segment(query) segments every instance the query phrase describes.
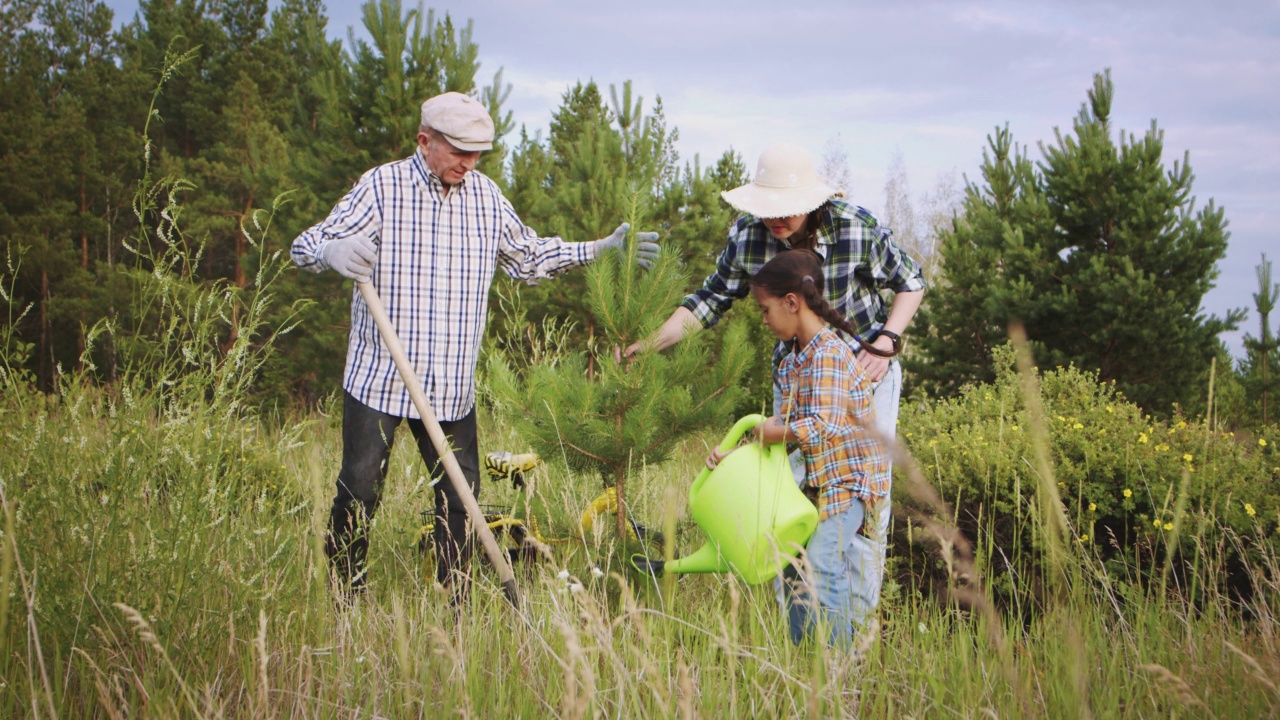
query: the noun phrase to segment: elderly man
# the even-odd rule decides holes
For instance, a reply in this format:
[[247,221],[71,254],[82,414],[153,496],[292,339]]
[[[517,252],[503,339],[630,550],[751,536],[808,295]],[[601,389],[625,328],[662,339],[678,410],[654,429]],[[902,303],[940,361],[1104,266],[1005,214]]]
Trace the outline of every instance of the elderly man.
[[[422,106],[417,150],[409,157],[368,170],[325,219],[296,238],[292,246],[293,261],[313,273],[331,269],[358,282],[373,282],[471,488],[478,495],[480,481],[475,412],[475,366],[487,316],[488,291],[497,265],[512,277],[532,283],[595,259],[604,250],[622,248],[628,227],[623,224],[607,239],[572,244],[557,237],[542,238],[523,224],[494,182],[474,169],[482,151],[491,149],[495,130],[488,111],[472,97],[451,91],[427,100]],[[376,510],[396,427],[405,417],[435,482],[437,579],[452,590],[455,603],[467,596],[470,544],[465,507],[443,474],[443,467],[359,292],[353,292],[344,384],[343,453],[325,546],[343,595],[365,588],[368,523]],[[637,250],[639,261],[648,264],[658,255],[657,233],[642,233]]]

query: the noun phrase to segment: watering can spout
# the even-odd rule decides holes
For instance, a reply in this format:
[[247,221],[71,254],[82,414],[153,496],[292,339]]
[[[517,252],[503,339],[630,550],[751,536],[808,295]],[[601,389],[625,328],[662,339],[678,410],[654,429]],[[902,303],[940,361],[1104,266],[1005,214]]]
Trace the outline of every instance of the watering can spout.
[[724,557],[712,543],[706,543],[693,553],[665,564],[665,572],[689,574],[702,573],[726,573],[731,569]]

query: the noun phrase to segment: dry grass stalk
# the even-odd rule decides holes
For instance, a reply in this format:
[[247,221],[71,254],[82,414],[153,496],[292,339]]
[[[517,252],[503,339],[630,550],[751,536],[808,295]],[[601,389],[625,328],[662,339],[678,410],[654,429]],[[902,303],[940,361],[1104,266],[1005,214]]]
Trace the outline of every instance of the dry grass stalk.
[[114,607],[118,609],[133,626],[140,639],[159,655],[166,667],[177,683],[195,718],[201,715],[194,696],[186,682],[170,659],[168,654],[149,624],[139,611],[123,603],[114,603]]
[[[18,550],[12,511],[2,486],[0,488],[0,506],[3,510],[5,521],[5,566],[0,569],[7,573],[16,571],[26,609],[28,652],[35,655],[40,675],[40,685],[51,718],[56,718],[57,714],[53,700],[53,692],[45,662],[35,615],[35,578],[27,575]],[[30,700],[33,716],[39,716],[39,704],[34,692],[37,682],[29,675],[32,671],[31,663],[27,663],[29,687],[33,688],[33,695]],[[6,599],[5,616],[7,619],[7,600],[9,593],[10,577],[6,573],[4,585],[0,587]]]
[[[563,669],[564,687],[561,705],[561,716],[573,720],[580,720],[587,714],[594,689],[594,676],[576,629],[572,625],[558,617],[553,620],[564,636],[566,645],[566,653],[563,659],[556,658]],[[580,667],[584,678],[579,681],[578,672]]]
[[884,435],[872,424],[863,424],[863,429],[885,448],[906,482],[905,489],[918,507],[895,506],[894,514],[918,525],[939,545],[941,557],[948,571],[949,592],[953,599],[983,616],[988,637],[1001,659],[1001,669],[1024,714],[1029,713],[1031,706],[1016,666],[1017,661],[1005,636],[1003,622],[996,609],[989,601],[983,587],[981,575],[975,564],[972,544],[954,523],[955,514],[950,505],[925,478],[912,454],[894,439]]
[[1210,718],[1215,716],[1194,693],[1184,680],[1164,666],[1157,664],[1143,664],[1138,666],[1139,669],[1152,675],[1160,686],[1173,695],[1177,701],[1188,707],[1201,708]]
[[1229,641],[1224,641],[1225,646],[1233,653],[1241,659],[1250,670],[1252,675],[1260,682],[1274,695],[1280,697],[1280,689],[1274,681],[1269,678],[1257,660]]
[[683,653],[679,653],[677,660],[677,667],[678,707],[679,715],[682,720],[692,720],[696,717],[695,708],[695,692],[688,665],[685,661]]
[[112,700],[110,691],[107,687],[105,674],[88,654],[81,649],[73,647],[72,652],[81,656],[87,663],[93,674],[94,687],[98,697],[100,705],[110,718],[114,720],[125,717]]
[[257,675],[256,680],[257,688],[255,713],[257,717],[270,717],[274,715],[270,703],[269,692],[268,665],[269,657],[266,646],[267,628],[267,621],[265,610],[260,609],[259,620],[259,631],[253,645],[256,662]]

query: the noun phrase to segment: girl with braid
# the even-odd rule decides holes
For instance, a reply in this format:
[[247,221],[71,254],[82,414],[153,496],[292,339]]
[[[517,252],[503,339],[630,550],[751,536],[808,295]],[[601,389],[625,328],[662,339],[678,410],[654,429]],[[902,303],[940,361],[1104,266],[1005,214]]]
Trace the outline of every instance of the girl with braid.
[[[883,569],[883,555],[868,534],[867,523],[888,503],[889,467],[882,446],[867,429],[875,424],[871,384],[849,345],[832,327],[857,337],[849,321],[831,307],[823,292],[822,259],[811,250],[798,249],[780,253],[764,265],[750,282],[750,292],[762,312],[764,324],[790,348],[776,368],[775,378],[782,400],[775,414],[755,430],[765,444],[785,442],[798,446],[806,466],[804,491],[819,508],[820,521],[798,564],[785,568],[781,581],[781,598],[788,615],[791,640],[798,645],[821,622],[829,631],[829,642],[834,647],[849,648],[855,626],[862,626],[877,606]],[[705,462],[713,469],[727,454],[714,450]]]

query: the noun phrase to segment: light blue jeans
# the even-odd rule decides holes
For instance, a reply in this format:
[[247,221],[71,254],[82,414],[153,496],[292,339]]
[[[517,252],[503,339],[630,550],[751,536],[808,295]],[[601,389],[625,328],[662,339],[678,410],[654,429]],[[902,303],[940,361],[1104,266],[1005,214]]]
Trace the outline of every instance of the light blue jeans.
[[780,581],[791,641],[798,645],[820,625],[829,631],[829,642],[832,647],[846,650],[851,646],[854,630],[863,626],[877,606],[883,563],[883,551],[877,543],[859,533],[865,518],[864,504],[856,499],[849,509],[822,520],[807,544],[802,559],[785,567]]
[[[870,538],[857,534],[858,540],[869,544],[874,552],[874,562],[860,562],[856,578],[860,586],[849,591],[854,597],[853,605],[866,604],[866,609],[852,608],[851,615],[861,614],[856,621],[861,622],[878,607],[883,579],[884,564],[891,511],[889,497],[875,503],[873,523],[869,529]],[[875,408],[877,430],[886,437],[895,438],[902,382],[902,372],[899,360],[893,359],[885,375],[873,388],[873,404]],[[798,485],[803,485],[806,477],[805,463],[801,453],[795,450],[790,457],[792,468]],[[791,617],[784,584],[781,578],[776,583],[778,600]],[[778,411],[782,403],[780,388],[774,384],[774,412]],[[856,529],[862,525],[864,508],[859,503]],[[836,520],[834,516],[818,526],[814,539],[823,532],[823,524]],[[837,628],[833,626],[832,635],[833,643],[837,636]],[[865,549],[858,543],[857,551],[861,552]],[[795,640],[795,626],[793,621],[792,631]],[[843,523],[853,522],[847,519]]]

